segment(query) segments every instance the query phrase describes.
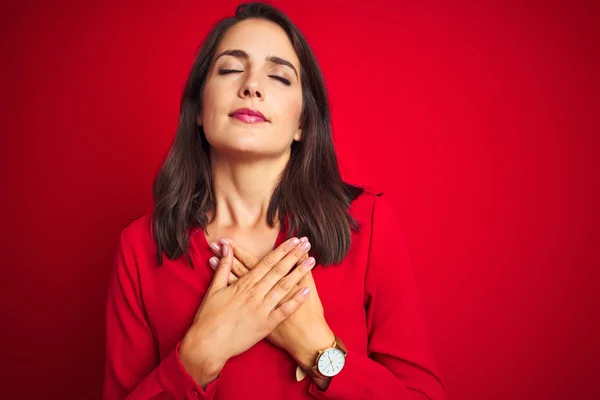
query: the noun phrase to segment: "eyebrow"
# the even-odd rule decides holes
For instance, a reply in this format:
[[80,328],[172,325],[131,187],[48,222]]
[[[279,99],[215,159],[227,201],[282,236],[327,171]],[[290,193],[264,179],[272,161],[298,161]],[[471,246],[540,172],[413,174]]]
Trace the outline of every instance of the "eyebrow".
[[[272,63],[286,66],[292,69],[298,79],[298,74],[296,69],[292,63],[282,58],[275,56],[271,55],[266,57],[265,60]],[[237,58],[249,59],[249,54],[242,50],[235,49],[233,50],[226,50],[222,52],[215,58],[215,62],[221,57],[227,55],[233,56]]]

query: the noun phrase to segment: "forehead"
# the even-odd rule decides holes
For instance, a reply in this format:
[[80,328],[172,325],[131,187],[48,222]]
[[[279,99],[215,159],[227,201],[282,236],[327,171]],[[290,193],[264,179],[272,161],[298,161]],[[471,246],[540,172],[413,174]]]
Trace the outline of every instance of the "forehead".
[[237,23],[226,32],[217,47],[216,54],[218,54],[225,50],[242,50],[249,54],[252,59],[258,60],[262,60],[271,55],[283,58],[293,63],[298,70],[300,66],[298,58],[290,41],[284,30],[278,25],[270,21],[255,19],[248,19]]

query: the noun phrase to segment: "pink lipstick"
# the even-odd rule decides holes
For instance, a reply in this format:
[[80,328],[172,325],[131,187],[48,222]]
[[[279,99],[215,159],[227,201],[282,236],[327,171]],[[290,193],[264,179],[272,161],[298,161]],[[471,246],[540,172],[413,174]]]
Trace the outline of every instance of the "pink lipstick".
[[246,123],[251,123],[268,122],[264,116],[261,112],[255,109],[244,108],[240,108],[229,115],[229,116],[237,119]]

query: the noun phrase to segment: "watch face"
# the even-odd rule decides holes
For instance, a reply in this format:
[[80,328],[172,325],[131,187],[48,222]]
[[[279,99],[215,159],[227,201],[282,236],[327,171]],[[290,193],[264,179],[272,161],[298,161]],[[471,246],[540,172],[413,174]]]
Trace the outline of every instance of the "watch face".
[[319,372],[325,376],[330,377],[337,375],[342,369],[345,363],[345,357],[344,353],[340,350],[336,348],[330,348],[323,352],[320,357],[317,365]]

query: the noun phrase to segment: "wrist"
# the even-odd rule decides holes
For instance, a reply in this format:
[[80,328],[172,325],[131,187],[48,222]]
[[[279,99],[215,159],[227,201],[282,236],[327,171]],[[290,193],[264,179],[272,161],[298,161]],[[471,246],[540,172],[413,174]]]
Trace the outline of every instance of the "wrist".
[[202,342],[198,340],[196,335],[186,335],[181,342],[178,355],[181,363],[185,369],[196,382],[200,386],[204,389],[206,385],[217,378],[224,366],[226,361],[221,359],[222,358],[205,350],[211,347],[202,345]]
[[345,345],[340,338],[334,335],[333,343],[327,345],[320,348],[315,356],[313,361],[308,365],[301,359],[296,370],[296,380],[300,382],[306,375],[310,375],[313,379],[316,385],[322,390],[326,390],[332,378],[340,373],[345,365],[345,361],[348,351]]
[[320,351],[332,345],[335,340],[335,334],[328,328],[318,335],[307,335],[307,339],[302,347],[295,356],[297,363],[306,371],[312,368]]

